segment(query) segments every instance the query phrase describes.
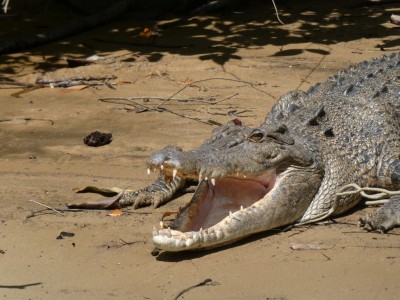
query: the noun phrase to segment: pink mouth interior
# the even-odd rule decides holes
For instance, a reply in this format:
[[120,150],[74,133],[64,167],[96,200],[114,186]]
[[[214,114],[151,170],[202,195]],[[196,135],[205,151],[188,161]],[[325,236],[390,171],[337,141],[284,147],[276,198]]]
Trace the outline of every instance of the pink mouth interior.
[[209,180],[202,183],[204,186],[198,189],[189,204],[176,219],[182,218],[178,225],[178,229],[184,232],[189,231],[197,231],[202,228],[205,229],[215,225],[229,215],[229,211],[233,213],[240,210],[241,206],[245,208],[255,203],[264,197],[274,186],[276,179],[276,175],[273,171],[258,177],[252,178],[245,178],[227,177],[216,180],[215,187]]

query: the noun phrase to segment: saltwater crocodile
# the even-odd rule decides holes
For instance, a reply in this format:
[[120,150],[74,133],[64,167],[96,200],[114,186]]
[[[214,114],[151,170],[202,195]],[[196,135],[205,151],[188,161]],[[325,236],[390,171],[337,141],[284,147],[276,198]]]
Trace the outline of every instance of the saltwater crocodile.
[[[391,190],[400,190],[400,54],[395,54],[352,66],[322,84],[315,85],[306,92],[296,91],[282,96],[258,128],[245,127],[239,120],[234,120],[214,130],[212,136],[196,150],[186,152],[177,147],[169,146],[150,156],[147,162],[148,171],[158,169],[161,173],[156,182],[142,190],[134,192],[121,192],[116,196],[98,203],[84,203],[85,207],[109,208],[131,205],[138,207],[152,204],[156,207],[168,201],[189,182],[198,182],[198,187],[191,201],[179,211],[173,223],[167,229],[161,221],[160,229],[153,228],[153,241],[156,247],[169,251],[210,248],[235,241],[255,233],[287,225],[312,222],[343,213],[358,204],[362,198],[359,193],[345,193],[339,198],[336,194],[344,186],[353,183],[363,187],[379,187]],[[359,221],[370,230],[386,231],[400,224],[400,196],[391,196],[388,202],[374,213],[363,218]]]

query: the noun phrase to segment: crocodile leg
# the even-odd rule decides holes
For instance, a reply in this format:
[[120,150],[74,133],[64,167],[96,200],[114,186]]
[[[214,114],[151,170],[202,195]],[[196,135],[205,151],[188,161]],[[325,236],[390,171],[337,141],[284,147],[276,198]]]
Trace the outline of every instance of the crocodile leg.
[[364,228],[369,231],[373,231],[377,230],[384,233],[395,227],[400,226],[400,196],[392,196],[390,200],[381,207],[378,210],[371,214],[366,214],[364,218],[360,218],[359,222],[359,226]]
[[181,177],[177,176],[173,178],[167,178],[161,173],[157,180],[149,186],[143,189],[136,191],[128,191],[122,190],[116,195],[112,197],[108,197],[101,199],[98,201],[91,201],[78,204],[67,204],[68,208],[102,209],[110,209],[128,206],[133,206],[135,209],[140,207],[154,205],[152,206],[157,207],[164,203],[170,201],[176,192],[184,187],[187,181]]

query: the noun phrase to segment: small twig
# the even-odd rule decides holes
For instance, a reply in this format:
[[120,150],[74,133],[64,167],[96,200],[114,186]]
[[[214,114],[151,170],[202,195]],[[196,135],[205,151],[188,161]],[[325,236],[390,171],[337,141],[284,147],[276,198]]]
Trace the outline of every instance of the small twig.
[[[186,98],[173,98],[169,99],[172,101],[183,102],[198,102],[205,103],[213,105],[218,103],[229,99],[237,95],[238,95],[238,93],[234,95],[233,95],[221,100],[217,101],[213,100],[213,98],[206,99]],[[136,96],[134,97],[128,97],[130,98],[122,97],[116,97],[100,98],[99,101],[114,100],[124,100],[128,101],[135,100],[164,100],[167,98],[163,97],[145,96]]]
[[331,260],[331,258],[322,252],[318,252],[322,254],[320,255],[323,255],[327,260]]
[[33,202],[37,204],[52,210],[57,213],[61,215],[64,215],[64,213],[55,209],[51,207],[36,201],[31,199],[30,201],[29,199],[29,202]]
[[215,104],[220,103],[224,101],[228,100],[240,94],[238,93],[236,93],[223,99],[215,102],[211,104]]
[[[206,279],[201,282],[197,284],[190,287],[184,289],[180,292],[178,294],[174,299],[175,300],[179,299],[180,296],[194,288],[211,284],[213,284],[213,283],[212,279]],[[215,282],[214,284],[216,284]]]
[[254,83],[249,82],[237,79],[225,78],[216,77],[212,78],[202,79],[200,80],[194,81],[188,84],[187,84],[172,95],[166,99],[157,106],[157,108],[161,107],[162,105],[171,100],[171,99],[182,91],[191,86],[198,83],[207,81],[216,80],[221,80],[239,82],[251,85],[249,86],[254,86]]
[[50,122],[51,125],[54,125],[54,121],[50,119],[37,119],[29,117],[16,117],[14,118],[8,118],[0,119],[0,122],[8,122],[21,120],[24,121],[46,121]]
[[146,241],[142,240],[135,241],[131,242],[127,242],[122,239],[119,240],[124,243],[123,244],[122,246],[131,245],[139,243],[146,243]]
[[308,73],[301,81],[300,83],[295,90],[296,91],[298,91],[303,84],[315,71],[322,63],[325,60],[326,56],[327,55],[323,55],[319,61]]
[[285,23],[280,19],[278,10],[274,0],[271,0],[273,4],[276,14],[277,20],[283,25],[285,25]]
[[15,289],[24,289],[28,287],[40,285],[43,283],[41,282],[37,282],[35,283],[31,283],[19,285],[0,285],[0,288]]
[[355,245],[357,246],[344,246],[338,247],[342,249],[349,248],[364,248],[368,249],[366,248],[377,249],[400,249],[400,246],[359,246]]
[[146,105],[139,103],[136,101],[132,99],[126,98],[102,98],[98,101],[110,103],[120,104],[122,103],[115,102],[110,100],[121,100],[129,102],[128,106],[129,105],[131,105],[131,103],[144,108],[147,110],[152,111],[156,111],[161,112],[165,110],[163,109],[158,109],[155,107],[146,106]]
[[[131,105],[130,103],[140,106],[144,108],[149,111],[152,111],[165,112],[179,116],[185,118],[193,120],[209,125],[216,125],[220,126],[222,124],[213,120],[203,120],[199,118],[193,117],[186,115],[180,114],[166,108],[159,108],[158,106],[154,107],[148,106],[141,104],[134,100],[130,100],[127,98],[119,98],[124,101],[131,102],[127,105]],[[100,101],[110,103],[112,103],[121,104],[113,101],[107,99],[109,98],[103,98],[98,100]],[[119,100],[119,99],[118,99],[114,98],[112,99]]]

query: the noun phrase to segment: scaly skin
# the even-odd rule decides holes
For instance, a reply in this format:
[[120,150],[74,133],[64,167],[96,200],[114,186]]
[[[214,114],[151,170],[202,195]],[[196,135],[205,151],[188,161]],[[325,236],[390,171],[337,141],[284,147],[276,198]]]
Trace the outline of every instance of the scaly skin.
[[[169,251],[177,251],[208,248],[230,243],[254,233],[294,223],[309,223],[327,216],[327,212],[334,208],[333,215],[343,213],[359,203],[362,198],[356,194],[344,196],[334,205],[336,192],[342,187],[352,182],[363,187],[380,187],[393,190],[400,189],[400,70],[399,54],[364,62],[343,71],[323,84],[316,85],[307,92],[292,92],[280,98],[259,128],[247,128],[236,119],[214,130],[212,137],[195,150],[186,152],[179,148],[169,146],[150,156],[147,162],[149,170],[158,169],[163,173],[158,181],[168,188],[178,177],[180,184],[167,189],[170,193],[164,193],[162,199],[152,199],[147,189],[135,194],[123,193],[118,205],[132,204],[136,207],[152,203],[158,205],[169,200],[174,192],[183,186],[184,181],[199,181],[199,187],[189,204],[179,212],[171,228],[153,229],[153,241],[156,247]],[[368,229],[386,231],[400,224],[400,198],[394,197],[377,212],[359,221]]]

